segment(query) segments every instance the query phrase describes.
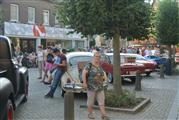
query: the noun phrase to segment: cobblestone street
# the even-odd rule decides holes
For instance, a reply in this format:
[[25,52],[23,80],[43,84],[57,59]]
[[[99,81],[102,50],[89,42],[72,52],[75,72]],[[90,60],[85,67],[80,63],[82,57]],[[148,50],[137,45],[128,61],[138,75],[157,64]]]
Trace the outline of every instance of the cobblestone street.
[[[178,109],[178,103],[176,103],[178,91],[177,93],[178,86],[178,76],[165,76],[165,79],[160,79],[160,75],[156,73],[152,73],[151,77],[147,77],[143,78],[142,83],[142,91],[138,92],[136,92],[137,96],[146,97],[151,99],[151,103],[144,109],[138,113],[134,114],[129,114],[125,113],[108,111],[109,117],[110,115],[111,120],[176,120]],[[29,95],[28,101],[17,108],[15,114],[15,120],[63,120],[64,118],[64,100],[61,96],[60,93],[60,89],[58,88],[53,99],[44,99],[44,94],[48,92],[49,88],[50,87],[39,82],[41,81],[37,79],[38,72],[37,69],[32,68],[34,69],[29,69],[30,78]],[[86,104],[86,99],[85,95],[75,95],[75,120],[87,120],[87,112],[85,108],[80,108],[80,105],[85,104]],[[123,88],[127,89],[134,90],[134,85],[124,85]],[[100,115],[99,110],[95,110],[96,120],[100,120]]]

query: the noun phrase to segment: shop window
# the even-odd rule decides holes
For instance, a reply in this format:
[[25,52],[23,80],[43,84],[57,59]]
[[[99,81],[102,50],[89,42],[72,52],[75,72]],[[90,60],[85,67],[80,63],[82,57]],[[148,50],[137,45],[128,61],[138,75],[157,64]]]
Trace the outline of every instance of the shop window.
[[59,24],[59,17],[56,13],[55,18],[55,24]]

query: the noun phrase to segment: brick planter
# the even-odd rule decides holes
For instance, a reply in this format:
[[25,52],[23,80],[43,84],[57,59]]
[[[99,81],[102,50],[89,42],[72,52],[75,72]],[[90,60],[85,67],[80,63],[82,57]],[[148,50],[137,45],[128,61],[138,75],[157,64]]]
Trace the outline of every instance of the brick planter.
[[[130,109],[126,108],[118,108],[110,107],[106,107],[105,106],[106,110],[117,111],[122,112],[129,113],[133,114],[139,112],[141,110],[150,103],[151,100],[148,98],[145,99],[135,107],[131,109],[129,108]],[[80,108],[87,108],[87,106],[85,105],[80,105]],[[94,104],[94,109],[99,109],[99,106],[95,105]]]

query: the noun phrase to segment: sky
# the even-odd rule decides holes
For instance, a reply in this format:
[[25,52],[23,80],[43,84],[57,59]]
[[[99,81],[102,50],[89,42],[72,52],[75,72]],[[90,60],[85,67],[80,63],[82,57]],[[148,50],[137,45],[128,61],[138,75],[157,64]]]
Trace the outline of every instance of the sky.
[[151,4],[153,3],[153,0],[144,0],[144,2],[147,2]]

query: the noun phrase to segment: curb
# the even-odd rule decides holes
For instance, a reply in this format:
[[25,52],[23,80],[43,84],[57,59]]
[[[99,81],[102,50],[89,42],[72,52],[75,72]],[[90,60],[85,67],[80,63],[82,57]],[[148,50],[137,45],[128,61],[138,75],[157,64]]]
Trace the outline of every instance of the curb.
[[[105,107],[106,110],[116,111],[123,112],[127,113],[134,114],[140,111],[141,110],[151,102],[152,101],[148,98],[147,98],[144,100],[139,104],[135,107],[131,109],[123,108],[119,108],[109,107]],[[80,105],[80,108],[87,108],[87,105]],[[95,109],[99,109],[99,106],[94,105],[93,108]]]

